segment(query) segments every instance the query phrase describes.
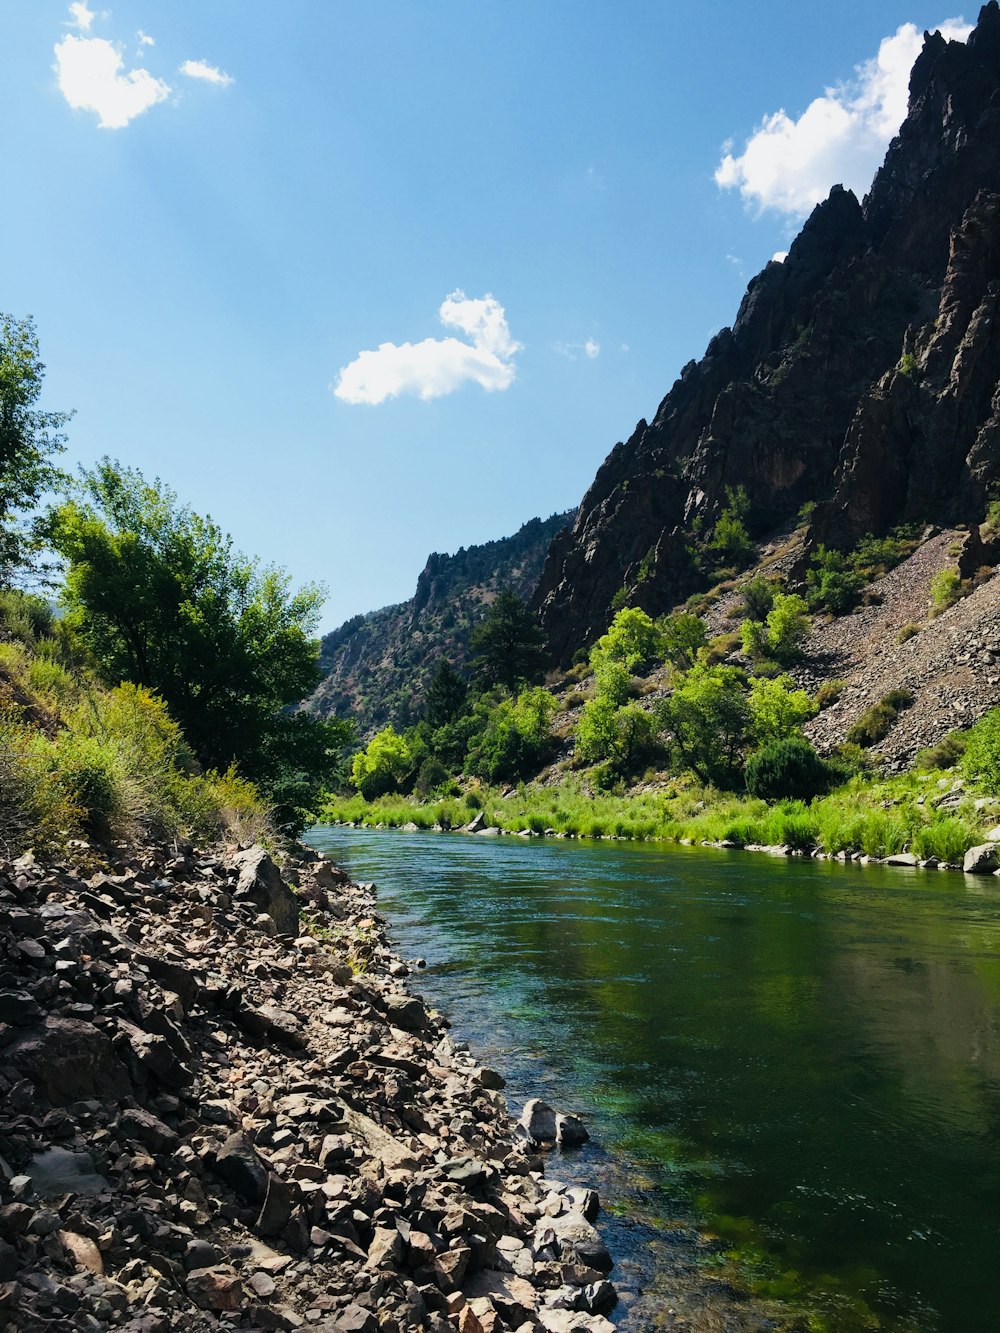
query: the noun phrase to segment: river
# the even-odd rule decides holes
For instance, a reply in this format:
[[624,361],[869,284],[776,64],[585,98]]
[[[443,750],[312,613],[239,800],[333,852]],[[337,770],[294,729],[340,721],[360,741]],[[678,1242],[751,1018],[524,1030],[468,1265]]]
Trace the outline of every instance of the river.
[[599,1184],[623,1302],[616,1317],[623,1330],[797,1328],[845,1333],[878,1328],[898,1333],[975,1333],[1000,1327],[1000,880],[655,845],[316,828],[307,836],[362,881],[374,881],[398,951],[427,959],[413,986],[452,1020],[454,1034],[505,1075],[511,1109],[533,1094],[586,1117],[594,1142],[548,1167],[557,1178]]

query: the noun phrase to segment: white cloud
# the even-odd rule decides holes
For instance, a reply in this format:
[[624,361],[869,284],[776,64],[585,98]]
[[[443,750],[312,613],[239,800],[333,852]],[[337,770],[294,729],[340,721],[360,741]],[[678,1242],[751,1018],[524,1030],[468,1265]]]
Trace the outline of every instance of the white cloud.
[[104,39],[79,37],[69,34],[55,46],[56,70],[59,88],[72,109],[92,111],[97,114],[99,127],[111,129],[124,128],[133,119],[170,95],[170,86],[141,68],[125,72],[122,55],[116,46]]
[[[899,27],[893,36],[882,39],[877,56],[856,67],[854,78],[846,84],[826,90],[795,120],[783,108],[764,118],[739,155],[733,155],[731,143],[723,146],[723,157],[714,175],[720,188],[737,188],[745,201],[760,210],[771,209],[800,217],[828,195],[830,188],[839,182],[863,195],[882,160],[886,147],[906,116],[909,73],[922,45],[922,34],[910,22]],[[972,27],[957,17],[938,26],[946,40],[965,40]]]
[[595,339],[590,338],[583,342],[559,342],[554,345],[554,351],[570,360],[578,360],[582,355],[591,360],[600,356],[601,346]]
[[155,38],[146,33],[142,30],[137,31],[137,39],[141,47],[154,46],[155,44]]
[[210,65],[202,60],[192,60],[188,59],[180,67],[180,73],[190,78],[207,82],[222,87],[228,87],[234,83],[234,78],[220,69]]
[[479,299],[468,298],[458,289],[446,298],[437,312],[443,325],[460,330],[471,340],[467,342],[451,336],[441,339],[428,338],[418,343],[382,343],[376,350],[363,351],[339,372],[334,394],[349,404],[376,404],[408,392],[426,400],[452,393],[467,382],[477,383],[488,392],[507,389],[516,377],[513,356],[522,346],[511,338],[503,307],[489,294]]
[[772,256],[772,262],[784,263],[788,256],[788,251],[777,251]]
[[96,16],[94,11],[89,9],[85,0],[75,0],[69,7],[71,17],[68,26],[73,26],[84,32],[89,32]]

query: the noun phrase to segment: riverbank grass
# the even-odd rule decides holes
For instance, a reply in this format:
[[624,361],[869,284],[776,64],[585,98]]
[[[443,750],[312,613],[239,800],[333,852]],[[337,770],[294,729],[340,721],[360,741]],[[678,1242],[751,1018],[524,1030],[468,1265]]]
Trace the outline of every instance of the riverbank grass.
[[[986,828],[997,823],[997,809],[981,807],[952,780],[938,772],[916,772],[882,781],[856,777],[832,793],[809,802],[789,801],[775,803],[719,792],[713,788],[683,782],[624,795],[590,794],[578,779],[567,779],[555,786],[476,787],[464,795],[420,802],[397,794],[366,802],[362,797],[332,798],[324,806],[323,820],[372,827],[463,828],[481,809],[487,824],[505,833],[748,846],[786,846],[796,851],[857,854],[879,859],[909,851],[919,859],[960,865],[966,849],[983,841]],[[937,808],[944,797],[949,797],[947,810]]]

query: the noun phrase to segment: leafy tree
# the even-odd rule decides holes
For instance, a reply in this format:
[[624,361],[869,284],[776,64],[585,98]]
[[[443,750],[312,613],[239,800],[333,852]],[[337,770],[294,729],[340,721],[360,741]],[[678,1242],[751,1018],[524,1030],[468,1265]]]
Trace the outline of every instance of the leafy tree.
[[467,702],[468,688],[465,681],[448,660],[442,657],[428,686],[425,694],[423,716],[432,730],[447,725],[463,712]]
[[772,609],[767,615],[768,647],[771,655],[780,662],[794,661],[801,653],[801,648],[808,636],[811,628],[804,599],[797,595],[776,593]]
[[757,574],[743,586],[743,615],[752,622],[763,623],[774,605],[775,585],[762,574]]
[[703,779],[732,789],[740,785],[740,761],[752,732],[752,720],[745,691],[745,677],[739,669],[731,666],[706,666],[699,663],[679,681],[673,692],[657,709],[657,715],[662,729],[669,733],[679,760]]
[[652,715],[635,703],[620,708],[610,698],[598,696],[584,707],[578,726],[576,740],[577,753],[588,762],[609,761],[617,772],[627,772],[639,758],[647,754],[654,748],[656,740],[656,726]]
[[801,724],[818,713],[818,706],[804,690],[794,688],[794,683],[788,675],[775,678],[756,677],[751,681],[748,701],[754,737],[759,745],[798,736]]
[[621,662],[629,672],[634,672],[660,653],[662,646],[660,630],[647,613],[637,608],[626,607],[616,613],[607,632],[599,638],[591,651],[591,664],[596,668],[601,660]]
[[712,568],[732,567],[742,568],[747,562],[752,550],[752,544],[746,526],[750,511],[750,501],[743,485],[734,488],[726,487],[727,503],[720,512],[711,537],[705,546]]
[[8,315],[0,315],[0,580],[8,580],[14,567],[26,560],[34,544],[19,522],[19,516],[33,507],[45,491],[53,486],[59,476],[50,459],[65,447],[62,429],[69,419],[68,414],[42,411],[35,406],[41,393],[45,367],[41,361],[33,320],[29,318],[18,320]]
[[544,763],[551,744],[551,720],[558,706],[552,695],[540,686],[521,691],[516,700],[501,699],[487,712],[485,728],[470,746],[466,764],[467,773],[491,781],[514,780],[532,775]]
[[623,706],[629,699],[632,687],[632,677],[622,661],[601,658],[595,665],[594,676],[596,687],[596,697],[617,707]]
[[659,622],[662,653],[676,667],[685,669],[694,664],[699,650],[707,644],[707,635],[704,623],[698,616],[690,612],[679,612],[663,618]]
[[412,774],[413,766],[413,754],[407,740],[390,725],[376,734],[365,749],[354,755],[351,767],[351,781],[366,800],[371,800],[401,788]]
[[487,686],[500,685],[513,692],[517,686],[535,675],[543,666],[546,660],[544,635],[536,614],[513,592],[505,589],[496,597],[485,618],[473,631],[470,637],[470,645],[474,653],[473,668],[477,678]]
[[234,763],[290,812],[331,775],[351,734],[344,721],[325,722],[287,709],[307,695],[321,677],[314,631],[323,594],[314,585],[292,592],[288,576],[278,568],[261,568],[238,553],[216,524],[179,505],[171,490],[105,458],[93,471],[84,471],[76,497],[53,510],[48,521],[51,542],[67,563],[64,599],[68,625],[88,647],[103,679],[111,685],[127,680],[154,690],[166,703],[202,765],[222,772]]

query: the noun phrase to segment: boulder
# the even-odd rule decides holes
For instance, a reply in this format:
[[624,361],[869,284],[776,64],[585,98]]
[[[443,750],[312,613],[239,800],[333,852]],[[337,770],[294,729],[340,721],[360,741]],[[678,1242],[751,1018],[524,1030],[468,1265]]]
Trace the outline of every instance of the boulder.
[[575,1115],[559,1113],[556,1117],[556,1140],[562,1147],[571,1148],[580,1147],[588,1141],[590,1136],[582,1120]]
[[268,1190],[268,1173],[249,1140],[241,1133],[235,1133],[229,1136],[217,1154],[213,1169],[246,1203],[264,1205]]
[[4,1051],[4,1063],[25,1075],[52,1104],[61,1107],[86,1098],[117,1100],[132,1092],[125,1067],[115,1055],[108,1037],[92,1024],[78,1019],[48,1017],[41,1023],[29,1028]]
[[233,859],[233,864],[240,872],[235,894],[237,898],[249,899],[258,907],[259,911],[271,917],[280,933],[295,936],[299,935],[299,907],[293,892],[283,881],[279,870],[267,852],[261,846],[253,846],[248,850],[237,854]]
[[526,1131],[530,1139],[536,1143],[555,1142],[557,1134],[557,1125],[556,1114],[553,1108],[540,1099],[533,1098],[526,1103],[519,1118],[519,1123]]
[[999,846],[995,843],[988,843],[970,848],[966,851],[963,864],[964,873],[983,874],[991,873],[1000,867]]
[[242,1299],[242,1291],[239,1277],[235,1270],[225,1264],[210,1268],[196,1269],[188,1273],[185,1286],[188,1295],[194,1303],[203,1309],[220,1311],[239,1311]]
[[547,1229],[553,1231],[562,1257],[571,1259],[573,1255],[584,1265],[605,1274],[611,1271],[614,1263],[603,1241],[596,1230],[581,1213],[572,1211],[559,1217],[547,1220]]

